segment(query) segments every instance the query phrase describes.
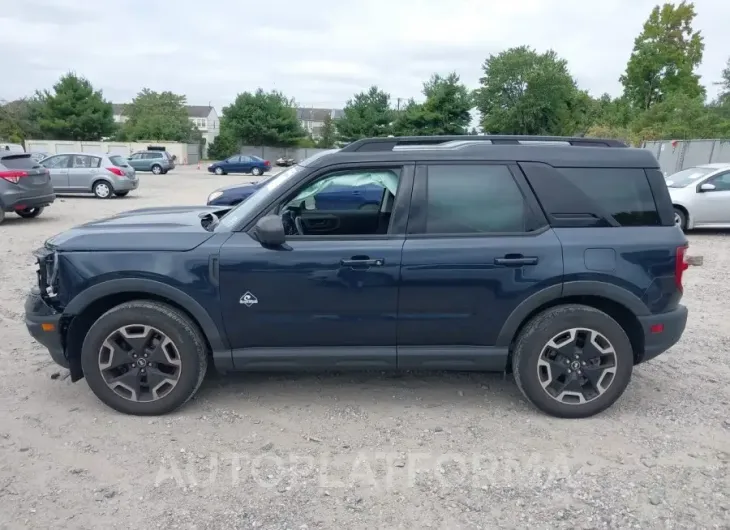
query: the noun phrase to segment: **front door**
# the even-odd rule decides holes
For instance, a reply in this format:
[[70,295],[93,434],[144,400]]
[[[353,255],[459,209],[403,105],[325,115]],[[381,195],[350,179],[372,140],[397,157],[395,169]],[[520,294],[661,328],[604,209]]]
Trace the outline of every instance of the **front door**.
[[563,279],[562,247],[556,235],[540,223],[529,187],[516,166],[481,163],[445,163],[417,167],[412,200],[424,205],[408,222],[408,232],[403,252],[399,298],[398,367],[404,369],[430,369],[505,370],[509,344],[499,344],[500,332],[510,314],[527,297]]
[[72,155],[62,154],[47,158],[43,163],[43,166],[47,168],[49,171],[54,191],[68,191],[69,187],[69,164],[70,166]]
[[712,184],[716,188],[708,191],[698,191],[695,200],[695,204],[692,210],[692,214],[695,218],[695,223],[700,224],[725,224],[730,223],[730,172],[725,172],[707,179],[703,184]]
[[69,189],[76,191],[87,191],[91,190],[93,177],[97,173],[101,158],[87,155],[72,155],[71,165],[69,169]]
[[[234,350],[233,363],[239,369],[325,367],[386,369],[395,367],[399,277],[404,236],[390,231],[379,220],[390,218],[399,176],[404,168],[385,170],[395,178],[385,183],[393,194],[385,193],[381,210],[368,212],[327,212],[326,220],[312,209],[305,210],[302,204],[332,183],[327,174],[289,194],[272,210],[287,218],[287,246],[275,249],[265,248],[245,232],[233,234],[222,247],[220,255],[220,276],[221,306],[228,336]],[[357,174],[339,171],[333,178],[344,176],[344,182]],[[362,170],[360,175],[374,175],[372,171]],[[401,195],[409,198],[410,192],[404,190]]]

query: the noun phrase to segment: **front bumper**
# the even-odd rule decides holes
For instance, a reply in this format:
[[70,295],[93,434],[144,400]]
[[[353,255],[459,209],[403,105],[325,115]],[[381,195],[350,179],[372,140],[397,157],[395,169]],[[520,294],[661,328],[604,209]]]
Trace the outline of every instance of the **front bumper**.
[[29,333],[34,339],[42,345],[47,348],[54,362],[65,368],[69,368],[69,364],[65,354],[61,331],[61,323],[62,315],[46,304],[42,298],[38,287],[33,287],[26,297],[25,306],[25,323]]
[[652,359],[663,353],[677,343],[680,339],[685,329],[688,316],[688,308],[680,304],[675,310],[665,313],[647,316],[639,318],[644,334],[644,351],[643,355],[638,362],[644,362]]

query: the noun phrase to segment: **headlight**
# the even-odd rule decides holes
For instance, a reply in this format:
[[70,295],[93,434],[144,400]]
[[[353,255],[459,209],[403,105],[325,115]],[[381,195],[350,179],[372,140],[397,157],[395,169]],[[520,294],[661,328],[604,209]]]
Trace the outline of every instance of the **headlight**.
[[209,195],[208,198],[208,202],[210,202],[218,198],[223,195],[223,192],[221,191],[215,191]]

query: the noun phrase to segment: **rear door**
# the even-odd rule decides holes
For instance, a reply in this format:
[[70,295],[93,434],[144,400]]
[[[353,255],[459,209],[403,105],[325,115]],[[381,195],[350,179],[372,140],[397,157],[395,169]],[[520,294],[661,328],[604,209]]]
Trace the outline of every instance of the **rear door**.
[[500,332],[508,317],[522,301],[544,288],[562,282],[563,266],[561,244],[547,223],[519,168],[510,162],[443,162],[417,166],[406,239],[403,251],[398,307],[398,367],[404,369],[437,369],[502,370],[506,368],[508,344],[501,344]]
[[695,217],[695,222],[701,224],[725,224],[730,223],[730,172],[724,172],[709,178],[702,183],[705,184],[711,184],[716,187],[712,190],[700,190],[700,185],[693,185],[696,189],[695,206],[692,213]]
[[99,171],[101,159],[99,157],[87,155],[72,155],[71,160],[71,164],[69,170],[69,189],[76,191],[87,191],[91,189],[92,181],[94,177]]
[[49,170],[51,180],[54,190],[59,191],[69,191],[69,167],[71,163],[71,155],[65,154],[48,157],[43,163],[43,166]]

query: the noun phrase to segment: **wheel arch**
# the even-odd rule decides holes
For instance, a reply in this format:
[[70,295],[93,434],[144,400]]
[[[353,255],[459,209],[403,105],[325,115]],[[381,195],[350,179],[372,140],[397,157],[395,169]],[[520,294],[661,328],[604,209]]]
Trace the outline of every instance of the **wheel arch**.
[[64,318],[67,323],[65,337],[65,346],[71,370],[72,381],[83,377],[80,364],[80,356],[81,346],[91,325],[102,315],[117,305],[134,300],[150,300],[164,303],[181,311],[200,329],[209,352],[213,353],[213,358],[219,363],[230,356],[230,349],[224,336],[207,311],[193,298],[176,288],[154,280],[134,278],[111,280],[92,286],[75,297],[64,309]]
[[[636,296],[627,290],[612,284],[588,281],[576,281],[548,287],[530,296],[515,308],[503,325],[498,337],[496,346],[510,347],[510,355],[515,340],[525,325],[537,314],[551,307],[571,303],[582,304],[603,311],[617,321],[626,332],[632,346],[635,363],[639,362],[644,353],[644,332],[638,317],[650,314],[649,308]],[[506,365],[511,367],[511,361]]]

